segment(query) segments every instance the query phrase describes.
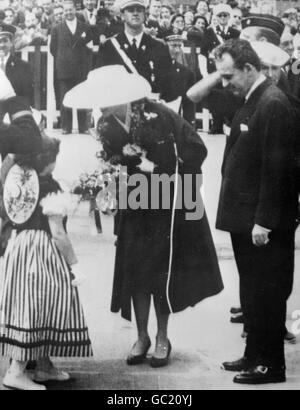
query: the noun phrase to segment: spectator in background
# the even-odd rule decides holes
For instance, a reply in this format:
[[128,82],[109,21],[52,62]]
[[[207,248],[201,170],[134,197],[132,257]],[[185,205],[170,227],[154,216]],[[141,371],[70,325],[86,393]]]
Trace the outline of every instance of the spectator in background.
[[97,16],[97,24],[100,44],[104,44],[107,39],[116,35],[124,31],[124,25],[120,17],[117,15],[114,0],[105,0],[102,7],[99,8]]
[[171,24],[171,20],[173,12],[172,8],[170,6],[164,5],[163,7],[162,5],[160,16],[160,23],[161,37],[164,38],[167,32],[170,32]]
[[185,30],[189,30],[193,25],[194,21],[194,15],[193,11],[189,10],[187,11],[186,11],[184,15],[185,25]]
[[11,25],[17,26],[17,22],[15,10],[14,12],[13,8],[6,8],[4,11],[5,16],[4,20],[3,20],[6,24]]
[[179,13],[174,15],[173,16],[171,19],[171,27],[169,35],[174,34],[178,34],[182,35],[185,29],[185,24],[184,15]]
[[48,39],[48,29],[42,29],[35,14],[31,12],[27,12],[25,15],[25,28],[18,33],[18,37],[15,43],[16,50],[19,50],[27,46],[42,45],[47,45]]
[[53,26],[57,24],[62,23],[63,19],[63,6],[59,5],[55,5],[53,9]]
[[148,18],[146,19],[145,26],[147,28],[146,32],[154,37],[162,37],[162,34],[160,26],[160,15],[162,7],[162,3],[161,0],[152,0],[150,1]]
[[208,21],[210,18],[210,14],[209,5],[207,1],[201,0],[199,0],[197,5],[196,8],[196,14],[200,16],[205,17]]
[[3,22],[4,18],[5,20],[5,15],[4,11],[0,9],[0,23]]
[[193,26],[188,30],[187,37],[188,41],[192,43],[195,47],[200,48],[201,48],[201,54],[208,58],[209,54],[208,44],[207,40],[206,33],[208,26],[208,22],[205,17],[198,15],[196,15],[194,19]]
[[242,24],[241,24],[243,16],[242,10],[238,7],[234,7],[233,9],[232,7],[232,13],[231,26],[237,30],[240,31],[242,31]]
[[100,28],[97,25],[97,17],[98,13],[97,6],[97,0],[84,0],[84,4],[85,8],[81,11],[79,12],[80,14],[83,18],[84,22],[90,26],[91,31],[93,35],[93,41],[94,45],[99,45],[100,32]]
[[5,73],[12,85],[17,96],[24,98],[29,105],[33,103],[33,78],[30,67],[28,63],[23,61],[17,57],[13,53],[13,49],[14,37],[16,33],[16,28],[12,26],[9,26],[1,22],[0,27],[0,67]]
[[[63,100],[66,93],[75,86],[86,79],[91,67],[91,51],[89,48],[92,44],[93,37],[89,26],[85,23],[77,19],[75,6],[72,0],[66,0],[63,5],[65,18],[63,22],[55,25],[52,30],[51,36],[50,51],[54,58],[56,72],[60,87],[61,107],[61,118],[62,134],[68,134],[72,133],[72,110],[63,107]],[[87,133],[89,128],[88,121],[88,116],[86,110],[79,110],[78,115],[79,133]]]
[[295,35],[297,33],[298,29],[298,14],[296,9],[292,8],[290,8],[283,13],[282,17],[282,21],[283,21],[285,25],[285,29],[291,32],[292,35]]
[[16,16],[15,24],[14,25],[18,27],[20,27],[24,24],[25,18],[24,9],[21,2],[18,0],[12,0],[10,6],[14,11]]
[[53,5],[52,0],[41,0],[41,2],[40,3],[44,11],[41,20],[41,28],[44,29],[45,29],[50,33],[51,31],[54,19],[53,14]]
[[294,63],[300,58],[295,58],[295,53],[294,38],[290,32],[286,31],[285,30],[281,38],[280,48],[284,50],[290,57],[289,63],[284,68],[287,78],[290,90],[290,91],[295,97],[300,98],[300,73],[294,72],[293,67]]
[[84,4],[85,8],[81,11],[82,16],[84,17],[84,21],[91,26],[96,26],[97,20],[97,1],[95,0],[84,0]]
[[[238,0],[238,6],[242,11],[243,17],[248,17],[250,13],[251,6],[249,0]],[[262,1],[260,0],[256,3],[260,3]],[[254,12],[253,10],[252,13]]]

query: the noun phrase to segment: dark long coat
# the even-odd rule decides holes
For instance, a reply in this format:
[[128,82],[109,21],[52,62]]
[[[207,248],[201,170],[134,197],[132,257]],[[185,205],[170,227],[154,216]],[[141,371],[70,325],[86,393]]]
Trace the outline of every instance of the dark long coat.
[[278,87],[271,85],[267,79],[254,92],[247,101],[237,113],[233,121],[230,135],[227,142],[222,170],[223,178],[217,220],[217,228],[228,232],[245,234],[251,233],[255,224],[273,230],[290,230],[294,229],[297,206],[297,197],[295,187],[294,167],[295,163],[295,134],[294,130],[295,118],[294,110],[287,97]]
[[[162,97],[165,101],[173,101],[176,97],[172,92],[173,89],[170,74],[172,71],[172,62],[168,48],[162,41],[152,38],[150,35],[144,34],[139,48],[137,60],[132,54],[131,46],[124,32],[117,35],[116,38],[122,49],[132,62],[139,74],[145,78],[151,84],[153,93],[160,93]],[[98,64],[99,67],[118,64],[123,65],[130,71],[113,45],[109,38],[103,45],[99,47]]]
[[28,104],[33,104],[33,75],[29,63],[22,60],[16,56],[11,55],[8,60],[6,66],[6,74],[12,85],[17,96],[25,98]]
[[[112,301],[112,312],[121,312],[123,317],[131,321],[131,298],[136,291],[150,291],[160,296],[162,310],[170,313],[170,307],[167,303],[167,294],[169,298],[172,312],[178,312],[195,305],[204,299],[216,295],[223,290],[223,285],[215,249],[206,215],[201,219],[193,221],[186,220],[186,209],[177,209],[175,216],[174,241],[174,250],[169,287],[167,286],[170,245],[171,210],[128,209],[120,211],[120,216]],[[180,169],[180,176],[201,174],[201,166],[207,155],[207,151],[201,139],[191,126],[172,111],[159,104],[147,102],[145,110],[158,115],[153,124],[157,137],[149,146],[147,157],[158,166],[157,173],[172,175],[175,170],[175,157],[173,143],[168,140],[167,136],[172,135],[177,144],[181,164]],[[120,134],[124,133],[115,121],[113,133]],[[139,172],[136,168],[131,174]],[[173,195],[171,190],[171,200]]]
[[92,52],[86,45],[93,40],[93,36],[90,27],[85,23],[77,19],[77,29],[74,35],[70,31],[65,21],[54,26],[51,33],[51,37],[50,50],[55,60],[55,67],[58,80],[76,79],[82,81],[86,78],[91,68],[92,60]]

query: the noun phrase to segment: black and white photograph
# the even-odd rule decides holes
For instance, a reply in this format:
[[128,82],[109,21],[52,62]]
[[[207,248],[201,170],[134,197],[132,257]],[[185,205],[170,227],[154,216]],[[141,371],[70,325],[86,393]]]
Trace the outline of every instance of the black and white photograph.
[[101,405],[108,407],[153,408],[157,406],[196,407],[199,403],[198,391],[287,391],[300,389],[300,143],[300,0],[0,0],[0,391],[101,391]]

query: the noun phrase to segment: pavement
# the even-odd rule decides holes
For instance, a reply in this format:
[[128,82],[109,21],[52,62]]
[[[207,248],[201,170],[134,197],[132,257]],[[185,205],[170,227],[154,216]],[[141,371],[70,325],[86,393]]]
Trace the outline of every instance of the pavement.
[[[204,167],[204,199],[218,253],[225,289],[219,296],[206,300],[194,308],[173,316],[170,321],[169,334],[173,349],[169,366],[165,368],[156,370],[151,368],[148,363],[141,366],[130,368],[124,362],[136,338],[134,323],[126,322],[117,315],[110,313],[110,301],[113,277],[114,257],[115,252],[112,217],[102,216],[103,233],[99,235],[89,214],[89,207],[87,203],[81,203],[74,215],[70,219],[68,227],[80,261],[81,268],[87,279],[80,289],[80,293],[90,331],[95,356],[90,360],[66,359],[54,360],[57,365],[71,373],[72,380],[65,384],[54,384],[47,386],[51,390],[247,390],[300,390],[300,343],[286,346],[288,373],[288,383],[260,387],[240,386],[232,383],[233,375],[221,370],[219,365],[225,360],[234,360],[241,357],[245,346],[241,336],[242,326],[230,324],[230,307],[239,305],[238,288],[238,277],[228,234],[214,230],[220,182],[220,170],[225,141],[224,136],[209,136],[201,134],[208,148],[208,158]],[[66,187],[70,187],[82,171],[93,171],[96,165],[95,152],[99,149],[97,141],[86,135],[61,136],[62,142],[61,151],[55,175]],[[292,315],[298,314],[300,320],[300,279],[299,275],[300,257],[300,236],[298,232],[296,258],[295,285],[293,294],[288,304],[288,328],[298,330],[300,339],[300,321],[292,320]],[[150,329],[153,345],[155,341],[155,317],[151,310]],[[0,379],[4,374],[8,364],[6,359],[0,359]],[[59,138],[59,133],[53,133]]]

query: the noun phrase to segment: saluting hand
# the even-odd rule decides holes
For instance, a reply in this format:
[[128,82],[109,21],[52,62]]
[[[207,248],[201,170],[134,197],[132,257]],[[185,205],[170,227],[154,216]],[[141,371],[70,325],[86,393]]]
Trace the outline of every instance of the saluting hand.
[[270,242],[269,235],[271,232],[271,231],[267,229],[256,224],[253,229],[252,234],[252,240],[254,245],[259,247],[264,246],[265,246]]

